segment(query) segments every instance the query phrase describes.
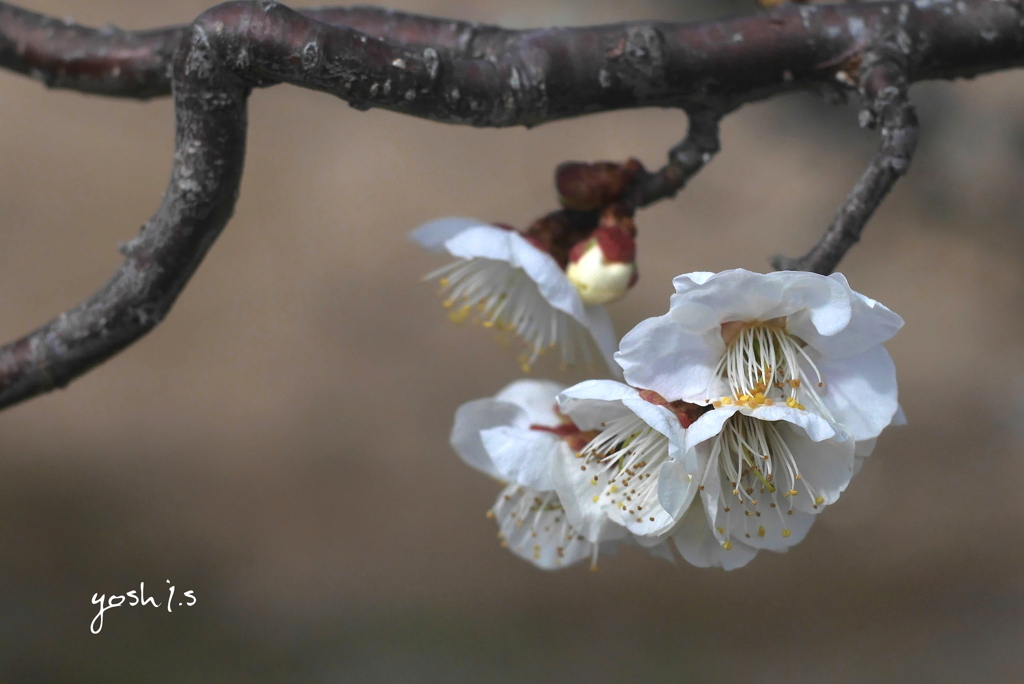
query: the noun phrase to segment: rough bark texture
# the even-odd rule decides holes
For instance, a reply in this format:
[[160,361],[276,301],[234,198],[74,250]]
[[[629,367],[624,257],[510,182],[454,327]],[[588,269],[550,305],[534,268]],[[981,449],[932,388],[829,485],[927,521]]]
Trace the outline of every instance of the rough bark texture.
[[0,408],[66,384],[139,338],[161,321],[232,214],[244,162],[247,96],[252,88],[286,83],[334,94],[358,109],[382,108],[445,123],[484,126],[533,125],[594,112],[649,106],[676,107],[688,112],[691,127],[685,140],[671,151],[665,168],[637,176],[630,195],[636,207],[673,195],[719,150],[719,118],[745,103],[797,90],[863,98],[862,125],[881,127],[882,147],[817,246],[801,259],[776,258],[776,266],[830,272],[859,236],[871,213],[909,164],[917,137],[917,121],[906,95],[908,85],[919,80],[970,76],[1024,65],[1024,12],[1019,2],[989,0],[921,1],[785,7],[768,13],[726,21],[684,24],[640,22],[592,27],[516,31],[369,8],[292,10],[276,2],[231,2],[212,8],[188,26],[137,32],[88,29],[0,3],[0,66],[35,77],[47,85],[109,96],[140,98],[174,95],[177,119],[174,170],[161,207],[124,251],[127,259],[111,280],[88,300],[0,350]]

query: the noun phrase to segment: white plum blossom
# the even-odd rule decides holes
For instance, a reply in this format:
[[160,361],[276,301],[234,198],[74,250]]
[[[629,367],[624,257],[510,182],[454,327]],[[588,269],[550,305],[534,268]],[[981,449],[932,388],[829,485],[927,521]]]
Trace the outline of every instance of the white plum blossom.
[[469,402],[458,407],[451,435],[451,445],[466,463],[506,484],[488,515],[496,519],[501,540],[512,552],[542,569],[557,569],[590,557],[592,568],[596,568],[598,553],[614,551],[617,542],[626,541],[629,535],[625,528],[606,520],[592,526],[585,532],[571,524],[554,486],[552,471],[558,461],[575,461],[574,450],[581,447],[587,438],[572,423],[556,411],[556,396],[565,386],[551,381],[525,379],[513,382],[493,397]]
[[841,273],[825,276],[804,272],[751,273],[742,269],[717,273],[693,273],[676,277],[668,314],[643,321],[623,338],[616,356],[628,384],[652,389],[671,401],[677,400],[719,406],[771,407],[779,404],[795,410],[807,409],[835,425],[839,432],[856,441],[873,439],[892,421],[897,409],[897,384],[893,362],[882,344],[898,331],[904,321],[884,306],[852,290]]
[[455,261],[427,275],[426,279],[438,279],[452,321],[474,320],[486,327],[512,332],[525,343],[526,349],[519,359],[524,371],[528,371],[540,356],[550,348],[558,348],[562,365],[594,364],[594,346],[615,375],[620,372],[613,360],[617,339],[610,318],[602,306],[584,303],[577,289],[553,257],[513,230],[494,226],[472,219],[449,217],[426,223],[411,233],[412,239],[428,250],[457,257]]
[[[837,500],[854,475],[856,443],[836,430],[832,424],[813,413],[781,405],[753,408],[732,405],[714,409],[701,415],[686,432],[684,440],[688,471],[694,472],[710,529],[722,548],[721,558],[734,564],[729,552],[738,548],[742,557],[751,556],[748,549],[781,551],[801,541],[809,530],[815,515]],[[675,541],[685,559],[688,554],[685,543],[695,543],[693,538],[678,536]]]
[[687,473],[682,460],[683,430],[692,420],[686,409],[696,407],[670,404],[654,392],[641,390],[610,380],[590,380],[564,390],[558,397],[560,411],[591,438],[571,459],[561,459],[556,463],[554,483],[570,521],[585,532],[609,519],[641,538],[658,540],[676,524],[696,493],[692,473]]

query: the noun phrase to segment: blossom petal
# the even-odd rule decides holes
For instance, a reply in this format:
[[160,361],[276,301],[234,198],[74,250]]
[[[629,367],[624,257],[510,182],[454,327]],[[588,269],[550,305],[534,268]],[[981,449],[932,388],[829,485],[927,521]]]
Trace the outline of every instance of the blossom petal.
[[871,456],[876,446],[877,438],[872,438],[874,439],[863,440],[856,442],[855,451],[855,456],[859,459],[865,459]]
[[596,484],[593,473],[582,469],[582,461],[559,450],[552,465],[552,475],[554,486],[570,523],[580,534],[590,541],[597,541],[608,522],[608,516],[604,507],[595,498],[595,494],[607,487],[609,477],[606,472],[597,474]]
[[622,379],[622,371],[615,358],[619,344],[618,336],[606,307],[601,305],[584,305],[584,325],[589,331],[598,349],[602,355],[613,377]]
[[637,396],[638,391],[634,388],[622,383],[611,380],[588,380],[565,389],[557,397],[558,404],[562,413],[572,418],[573,422],[583,430],[600,429],[604,423],[626,414],[630,410],[621,404],[623,399]]
[[839,433],[828,421],[811,411],[796,409],[783,405],[775,405],[771,406],[760,406],[756,408],[741,407],[740,412],[760,420],[776,422],[780,421],[800,426],[813,442],[818,442],[829,439],[844,439],[845,435]]
[[753,273],[740,268],[708,276],[702,273],[690,279],[691,287],[671,297],[669,314],[690,333],[701,334],[717,328],[724,322],[764,320],[796,314],[802,312],[811,320],[821,334],[833,334],[848,324],[851,310],[849,300],[840,283],[820,275],[806,272],[778,272],[767,274]]
[[548,432],[517,428],[506,426],[500,426],[481,431],[480,438],[500,478],[505,481],[541,491],[554,490],[552,468],[556,450],[562,447],[568,449],[564,442]]
[[427,250],[436,253],[443,253],[445,249],[445,242],[468,228],[489,226],[486,222],[471,218],[452,216],[433,220],[419,226],[409,234],[409,238]]
[[683,450],[689,452],[720,433],[725,423],[729,418],[740,410],[738,406],[733,405],[716,408],[703,414],[684,431]]
[[726,550],[715,535],[701,507],[691,507],[683,516],[672,537],[677,549],[684,560],[698,567],[723,567],[726,571],[744,566],[757,554],[757,550],[739,541],[734,541],[730,549]]
[[674,521],[678,521],[683,514],[691,505],[698,490],[698,485],[693,476],[679,460],[670,460],[661,465],[658,477],[658,496],[660,504]]
[[810,439],[816,442],[837,437],[838,433],[826,420],[809,411],[790,408],[784,405],[762,406],[752,409],[746,406],[731,405],[715,408],[703,414],[683,432],[682,450],[689,451],[720,433],[726,421],[737,412],[765,421],[790,423],[799,426]]
[[557,394],[565,389],[565,385],[554,381],[538,379],[521,379],[512,382],[494,396],[495,400],[516,404],[525,411],[529,422],[521,427],[528,427],[532,425],[557,426],[560,422],[560,418],[555,411]]
[[827,332],[820,327],[810,326],[798,317],[790,318],[787,327],[790,332],[800,338],[811,347],[825,356],[833,358],[842,358],[856,356],[890,339],[904,324],[903,319],[880,303],[851,289],[846,279],[842,274],[836,273],[828,277],[843,289],[850,304],[851,313],[848,325],[844,326],[840,332]]
[[680,275],[674,278],[672,282],[676,293],[679,294],[687,292],[705,283],[716,274],[713,272],[693,272]]
[[514,404],[486,398],[464,403],[457,409],[450,437],[450,444],[464,462],[487,475],[500,479],[500,474],[490,457],[481,439],[481,431],[503,425],[519,425],[526,428],[527,412]]
[[812,442],[803,431],[781,423],[778,430],[785,441],[802,476],[794,487],[799,493],[791,498],[794,508],[814,515],[836,501],[849,483],[853,475],[856,446],[852,440],[839,441],[831,440]]
[[697,403],[706,402],[709,394],[718,395],[717,384],[712,383],[717,365],[726,348],[717,329],[699,334],[691,334],[670,314],[644,320],[624,336],[614,359],[622,367],[626,381],[631,385],[656,391],[669,401],[681,399]]
[[898,409],[896,376],[893,362],[887,351],[880,344],[857,356],[838,359],[812,357],[821,372],[824,383],[819,395],[844,432],[857,441],[877,437],[883,429],[892,423]]

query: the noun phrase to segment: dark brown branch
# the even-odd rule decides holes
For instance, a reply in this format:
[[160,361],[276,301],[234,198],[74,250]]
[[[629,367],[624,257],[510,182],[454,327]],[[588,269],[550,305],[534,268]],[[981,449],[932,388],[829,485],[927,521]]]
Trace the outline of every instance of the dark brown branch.
[[[143,31],[125,31],[110,25],[100,30],[31,12],[0,2],[0,67],[36,78],[50,88],[65,88],[98,95],[142,99],[171,95],[173,57],[188,25]],[[368,35],[411,47],[432,48],[438,51],[462,54],[469,48],[475,35],[495,36],[504,32],[499,28],[372,7],[332,8],[305,8],[298,11],[305,16],[333,26],[353,28]]]
[[634,182],[631,200],[632,204],[637,207],[646,206],[661,199],[672,197],[685,186],[689,179],[704,167],[720,149],[719,130],[719,122],[724,112],[714,109],[696,108],[688,111],[689,127],[686,138],[668,152],[668,163],[659,171],[645,175]]
[[[166,93],[166,64],[173,62],[172,82],[176,111],[176,151],[170,183],[160,209],[125,250],[126,260],[110,282],[85,302],[19,340],[0,348],[0,408],[65,384],[142,336],[162,319],[231,215],[242,174],[247,96],[251,88],[285,82],[330,93],[359,108],[378,107],[448,123],[488,126],[532,125],[593,112],[649,106],[678,106],[691,114],[691,131],[666,168],[636,186],[639,201],[673,194],[717,147],[717,116],[748,102],[796,90],[829,90],[855,83],[854,75],[883,73],[872,60],[898,49],[899,80],[895,97],[884,78],[869,97],[883,124],[884,151],[877,164],[880,181],[868,177],[862,201],[873,208],[913,146],[900,140],[914,134],[913,113],[902,97],[906,84],[922,79],[967,76],[1024,64],[1024,31],[1017,3],[982,0],[936,3],[920,0],[915,4],[895,2],[788,8],[772,13],[728,21],[697,24],[633,23],[597,27],[509,31],[364,10],[325,10],[305,16],[274,2],[223,4],[201,15],[189,28],[137,33],[99,32],[45,20],[0,2],[0,66],[37,74],[45,83],[112,95],[143,97]],[[356,18],[383,39],[338,23]],[[846,240],[854,231],[843,229],[837,235]]]
[[864,125],[881,124],[882,143],[874,158],[817,244],[806,255],[795,259],[779,255],[773,258],[772,264],[778,270],[806,270],[827,275],[832,272],[851,247],[859,240],[864,227],[875,210],[900,177],[906,173],[916,147],[918,132],[918,120],[914,109],[907,97],[907,85],[899,64],[888,62],[869,67],[864,79],[866,100],[869,106],[860,114]]

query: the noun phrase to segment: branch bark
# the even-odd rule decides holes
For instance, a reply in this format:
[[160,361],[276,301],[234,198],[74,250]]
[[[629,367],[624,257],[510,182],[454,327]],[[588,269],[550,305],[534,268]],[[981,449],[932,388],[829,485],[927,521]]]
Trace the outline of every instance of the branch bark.
[[514,31],[364,8],[293,11],[276,2],[231,2],[208,10],[189,26],[131,33],[89,29],[43,17],[0,2],[0,66],[35,76],[48,85],[113,96],[143,98],[174,94],[176,113],[176,150],[170,183],[160,208],[125,250],[125,262],[100,292],[26,336],[0,348],[0,408],[65,384],[138,339],[162,320],[233,212],[243,167],[247,98],[252,88],[286,83],[334,94],[360,109],[378,107],[446,123],[491,126],[533,125],[594,112],[648,106],[678,107],[690,114],[690,132],[661,171],[643,177],[633,189],[639,205],[673,194],[718,150],[718,119],[742,104],[797,90],[864,92],[883,127],[883,148],[817,251],[805,257],[806,265],[826,270],[859,235],[861,227],[910,157],[917,126],[905,94],[907,84],[926,79],[969,76],[1024,65],[1024,33],[1020,3],[992,0],[918,1],[801,6],[729,21],[683,24],[641,22],[591,27]]

